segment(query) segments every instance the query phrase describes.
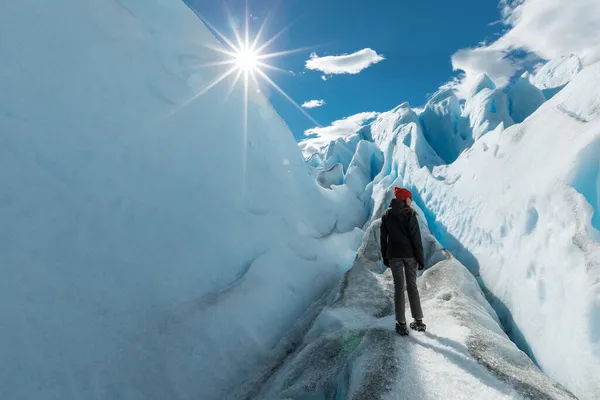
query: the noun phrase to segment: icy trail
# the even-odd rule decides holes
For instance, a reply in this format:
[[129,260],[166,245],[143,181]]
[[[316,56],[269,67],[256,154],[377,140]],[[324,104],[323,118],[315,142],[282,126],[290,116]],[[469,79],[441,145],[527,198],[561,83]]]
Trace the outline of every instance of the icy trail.
[[[394,332],[393,301],[393,283],[389,269],[382,274],[378,243],[379,221],[375,221],[367,231],[353,267],[346,275],[338,288],[331,293],[328,303],[304,337],[294,345],[295,349],[267,380],[243,396],[239,393],[236,397],[262,399],[425,399],[468,399],[479,398],[502,399],[575,399],[573,395],[541,372],[524,353],[517,349],[502,330],[495,314],[485,299],[474,278],[462,265],[438,246],[426,246],[429,263],[445,258],[426,271],[418,281],[425,316],[430,325],[426,333],[413,333],[408,337],[400,337]],[[427,244],[435,241],[430,233],[425,238]],[[285,344],[292,350],[290,342]]]

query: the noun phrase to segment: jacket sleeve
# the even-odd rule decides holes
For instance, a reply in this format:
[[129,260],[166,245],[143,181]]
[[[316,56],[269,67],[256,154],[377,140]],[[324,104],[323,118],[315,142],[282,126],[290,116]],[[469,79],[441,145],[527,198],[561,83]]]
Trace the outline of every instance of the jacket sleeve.
[[424,254],[419,226],[416,214],[411,214],[409,218],[409,222],[408,224],[410,240],[411,240],[413,248],[416,261],[423,266],[425,264],[424,259]]
[[386,259],[387,257],[388,234],[388,231],[385,222],[385,216],[381,218],[380,233],[380,247],[382,259]]

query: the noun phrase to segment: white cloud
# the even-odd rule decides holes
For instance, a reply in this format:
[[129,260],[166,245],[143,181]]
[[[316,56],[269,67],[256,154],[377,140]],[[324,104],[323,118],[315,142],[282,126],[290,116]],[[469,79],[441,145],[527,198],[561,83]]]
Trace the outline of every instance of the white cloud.
[[298,145],[305,158],[311,157],[309,156],[320,151],[320,149],[329,143],[329,141],[326,141],[321,138],[316,138],[312,139],[307,139],[302,141],[298,143]]
[[494,82],[497,86],[501,87],[508,83],[510,78],[518,71],[526,65],[532,62],[536,57],[532,55],[526,55],[520,59],[511,58],[511,49],[504,49],[497,42],[490,45],[473,48],[462,49],[456,52],[451,58],[454,69],[464,71],[464,75],[450,83],[448,86],[454,86],[460,97],[465,98],[467,94],[475,82],[482,73],[487,74]]
[[345,137],[357,131],[367,120],[375,118],[378,114],[377,112],[363,112],[345,118],[343,119],[334,121],[330,126],[312,128],[305,131],[305,136],[310,136],[314,135],[322,137],[327,137],[331,140],[341,137]]
[[[474,48],[461,49],[452,56],[453,67],[464,71],[466,75],[455,83],[459,90],[459,94],[464,94],[472,81],[481,73],[486,73],[500,86],[507,82],[510,77],[524,66],[528,66],[538,58],[550,59],[574,53],[581,57],[584,65],[600,60],[600,0],[501,0],[500,4],[503,21],[509,28],[505,34],[491,44],[484,44]],[[512,57],[515,51],[527,51],[526,57]]]
[[591,63],[600,60],[600,3],[596,0],[522,0],[518,2],[506,3],[508,8],[505,15],[505,20],[513,27],[505,36],[505,40],[514,46],[521,46],[546,59],[551,59],[571,53],[575,53],[581,57],[584,63]]
[[325,127],[317,127],[309,129],[304,132],[305,136],[315,136],[299,142],[299,146],[305,156],[308,156],[316,152],[321,148],[329,144],[329,142],[338,138],[348,136],[356,132],[369,120],[378,116],[378,112],[362,112],[334,122],[329,126]]
[[325,105],[326,104],[324,100],[311,100],[303,103],[301,107],[309,109],[314,108],[321,107]]
[[312,53],[309,60],[306,61],[306,68],[310,70],[315,70],[320,71],[326,74],[357,74],[366,68],[385,59],[383,56],[378,54],[373,50],[369,48],[365,48],[354,53],[335,56],[329,56],[319,57],[316,53]]

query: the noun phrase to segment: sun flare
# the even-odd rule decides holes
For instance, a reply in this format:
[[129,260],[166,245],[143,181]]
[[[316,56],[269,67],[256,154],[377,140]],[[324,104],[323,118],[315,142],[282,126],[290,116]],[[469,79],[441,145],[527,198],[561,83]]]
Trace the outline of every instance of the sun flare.
[[242,48],[236,53],[235,58],[235,64],[238,69],[245,72],[253,72],[259,68],[259,54],[251,49],[247,48]]
[[229,77],[232,81],[230,93],[241,80],[245,93],[244,112],[247,113],[249,87],[252,82],[257,85],[261,81],[274,89],[286,99],[316,125],[321,125],[297,103],[267,75],[267,71],[272,71],[290,74],[291,71],[281,69],[272,65],[268,61],[297,52],[310,50],[312,48],[303,48],[273,52],[264,51],[270,47],[277,38],[287,30],[289,26],[285,28],[267,40],[262,40],[262,35],[268,18],[267,16],[253,38],[249,31],[249,13],[246,13],[244,30],[239,32],[235,24],[231,25],[235,40],[231,40],[214,27],[209,21],[201,17],[204,23],[224,42],[222,47],[210,48],[223,55],[224,59],[203,65],[209,67],[216,67],[229,66],[223,73],[193,96],[192,100],[202,95]]

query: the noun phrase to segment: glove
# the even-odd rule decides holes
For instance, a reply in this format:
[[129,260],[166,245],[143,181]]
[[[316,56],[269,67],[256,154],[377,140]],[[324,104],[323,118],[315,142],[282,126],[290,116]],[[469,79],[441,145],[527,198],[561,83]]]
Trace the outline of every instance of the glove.
[[424,264],[419,263],[418,266],[418,270],[423,270],[424,268]]
[[383,263],[386,267],[390,267],[389,260],[385,258],[383,259]]

